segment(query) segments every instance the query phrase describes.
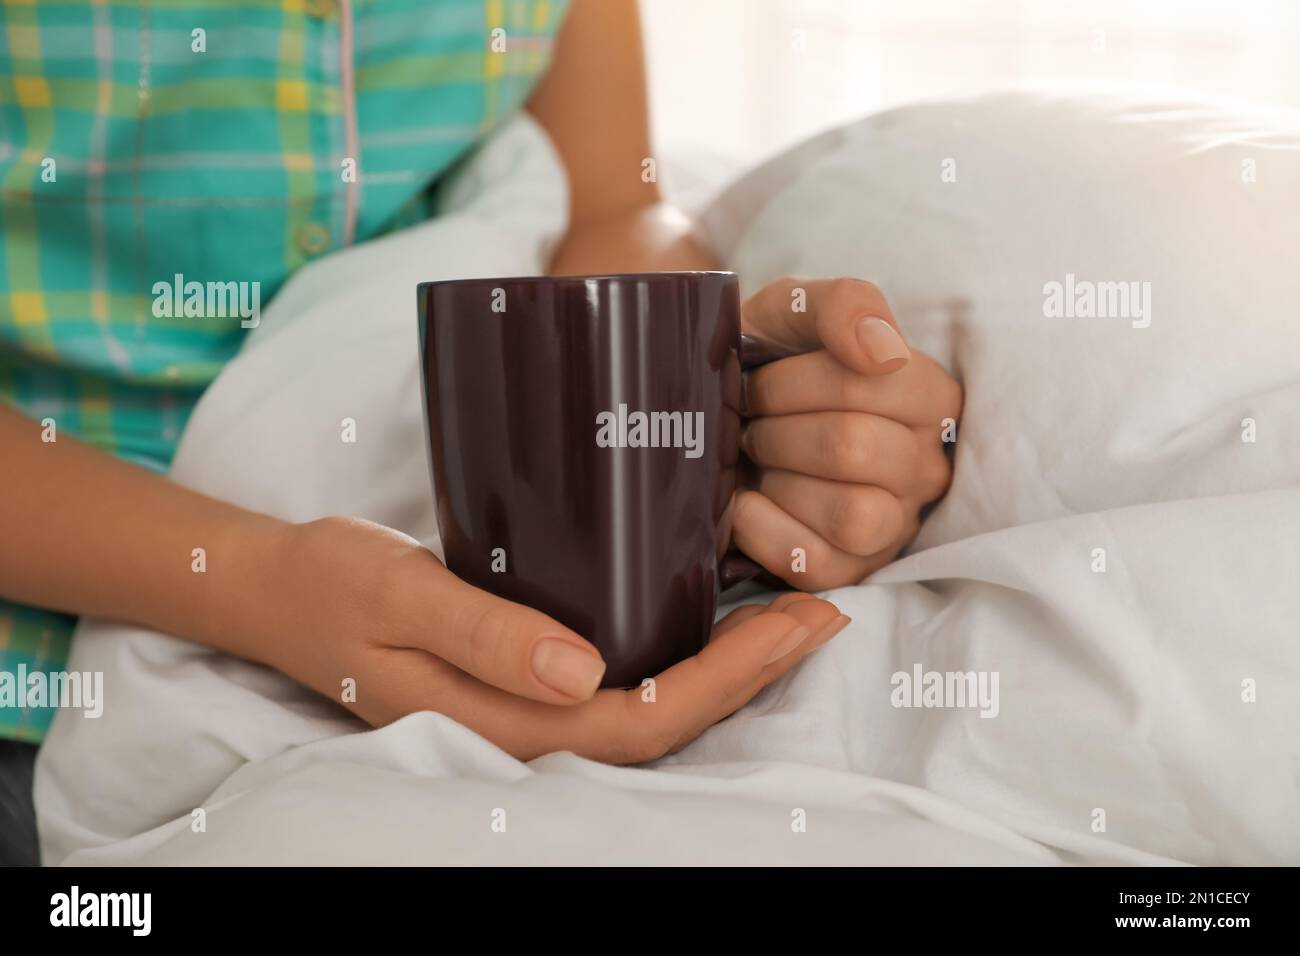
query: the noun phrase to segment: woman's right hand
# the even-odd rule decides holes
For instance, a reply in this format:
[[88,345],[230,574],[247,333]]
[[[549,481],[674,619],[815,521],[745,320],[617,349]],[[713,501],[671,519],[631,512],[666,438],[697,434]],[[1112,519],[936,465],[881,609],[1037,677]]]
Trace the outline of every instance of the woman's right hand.
[[832,604],[806,594],[785,594],[767,606],[746,605],[719,622],[705,650],[654,678],[654,685],[624,690],[597,690],[605,666],[593,645],[541,612],[494,596],[460,581],[426,548],[408,536],[360,519],[329,518],[279,528],[272,574],[265,575],[261,625],[268,629],[258,658],[350,709],[377,727],[417,711],[434,710],[459,721],[522,760],[561,750],[611,763],[640,763],[673,752],[731,713],[839,632],[849,622]]

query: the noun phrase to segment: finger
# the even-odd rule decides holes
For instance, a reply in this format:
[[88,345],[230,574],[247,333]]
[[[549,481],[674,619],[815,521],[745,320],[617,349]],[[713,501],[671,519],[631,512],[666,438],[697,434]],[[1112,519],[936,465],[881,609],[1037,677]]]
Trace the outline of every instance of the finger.
[[785,610],[761,613],[713,640],[699,654],[670,668],[655,679],[654,697],[633,690],[624,694],[625,715],[623,738],[636,741],[650,759],[678,748],[709,726],[737,711],[765,686],[793,666],[806,653],[812,637],[840,616],[834,605],[816,598],[787,605]]
[[742,448],[751,461],[762,467],[785,469],[829,479],[880,486],[899,496],[905,496],[914,484],[920,453],[919,439],[911,429],[891,419],[860,412],[816,412],[754,419],[748,423],[742,435]]
[[756,603],[743,605],[735,609],[715,624],[712,634],[713,638],[732,629],[757,614],[767,609],[765,605]]
[[781,469],[763,469],[756,489],[788,514],[847,554],[866,557],[882,552],[900,540],[906,525],[904,506],[896,496],[880,487],[847,482],[831,481]]
[[[571,706],[558,706],[519,696],[486,683],[424,650],[412,648],[381,648],[377,657],[380,662],[366,680],[359,680],[356,702],[349,706],[373,726],[381,726],[412,713],[435,712],[447,716],[520,759],[527,760],[558,749],[575,749],[564,742],[580,731],[586,721],[613,718],[623,691],[601,691],[585,702]],[[372,682],[384,689],[382,698],[364,689]]]
[[471,675],[504,691],[550,704],[570,705],[589,699],[597,689],[606,667],[597,650],[578,634],[543,613],[474,588],[449,573],[436,575],[433,594],[426,606],[437,608],[437,619],[425,622],[423,627],[404,630],[420,635],[418,646]]
[[746,490],[737,493],[734,504],[733,537],[739,549],[770,572],[794,587],[809,591],[818,591],[860,582],[867,575],[884,564],[882,556],[867,558],[842,551],[759,492]]
[[[636,763],[661,757],[680,741],[727,715],[829,638],[827,624],[836,622],[838,611],[828,602],[806,596],[785,595],[787,611],[780,612],[756,605],[746,606],[744,619],[718,636],[702,654],[669,670],[641,689],[600,691],[590,700],[577,706],[557,707],[519,697],[487,684],[425,652],[414,649],[382,649],[383,669],[372,677],[388,691],[382,703],[371,695],[360,695],[353,708],[372,724],[381,725],[411,712],[437,711],[468,727],[524,761],[560,749],[595,759],[618,763]],[[703,659],[702,666],[683,666]]]
[[775,416],[827,410],[859,411],[870,413],[915,426],[932,426],[936,435],[941,434],[947,418],[956,423],[962,410],[962,388],[944,368],[924,353],[914,352],[908,364],[894,374],[883,376],[864,376],[855,373],[823,349],[774,362],[750,372],[744,377],[746,413],[751,416]]
[[774,611],[784,611],[791,605],[807,600],[818,600],[814,596],[802,591],[795,590],[786,592],[773,599],[767,606],[768,609]]
[[[636,763],[662,756],[685,732],[717,710],[717,698],[733,699],[735,688],[748,687],[780,648],[788,652],[811,633],[810,624],[819,625],[838,613],[830,603],[814,599],[814,607],[795,602],[788,614],[761,607],[718,638],[726,653],[706,650],[636,689],[602,691],[578,706],[556,707],[511,695],[417,650],[389,652],[408,655],[394,672],[383,676],[393,702],[389,706],[400,714],[432,709],[455,719],[523,760],[561,749],[609,762]],[[651,708],[639,710],[635,703],[643,701]],[[704,658],[703,668],[687,665]]]
[[[732,714],[746,704],[764,688],[792,670],[841,632],[852,621],[848,616],[840,614],[828,622],[816,626],[809,637],[793,652],[768,665],[745,686],[733,695],[741,702],[733,708]],[[725,713],[720,716],[709,714],[680,736],[669,752],[676,752],[688,744],[715,723],[730,715]]]
[[747,620],[756,614],[771,610],[776,611],[782,610],[789,605],[805,600],[814,599],[812,595],[798,591],[784,592],[766,605],[761,603],[747,604],[735,609],[715,624],[709,639],[715,639],[722,634]]
[[809,351],[824,347],[849,369],[864,375],[879,375],[894,372],[908,363],[911,353],[882,293],[870,282],[854,278],[816,279],[789,277],[771,283],[746,301],[742,309],[742,324],[745,331],[801,351]]

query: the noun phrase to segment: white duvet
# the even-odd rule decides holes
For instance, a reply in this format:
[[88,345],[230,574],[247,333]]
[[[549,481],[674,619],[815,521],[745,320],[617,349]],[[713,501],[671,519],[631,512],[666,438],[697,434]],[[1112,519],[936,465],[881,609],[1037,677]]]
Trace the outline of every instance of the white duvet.
[[[912,554],[862,584],[830,593],[854,624],[802,667],[678,755],[649,768],[616,769],[557,753],[523,765],[451,720],[426,712],[375,732],[280,675],[153,632],[83,621],[70,667],[106,674],[103,717],[61,713],[37,763],[37,801],[46,862],[79,864],[260,863],[1300,863],[1300,122],[1295,115],[1124,96],[1056,97],[1039,94],[910,107],[831,132],[750,174],[718,198],[705,221],[749,290],[783,273],[864,275],[883,287],[912,343],[944,361],[966,384],[952,493],[930,517]],[[538,130],[522,118],[497,135],[459,175],[438,222],[329,258],[299,275],[271,306],[247,347],[200,403],[174,464],[176,480],[250,507],[301,520],[337,512],[363,515],[436,543],[416,373],[414,283],[429,278],[538,272],[563,224],[563,178]],[[996,709],[918,706],[896,673],[997,675]],[[1117,282],[1150,283],[1146,316],[1120,308]],[[1071,289],[1075,318],[1049,317],[1052,282]],[[1103,290],[1104,317],[1085,317],[1084,282]],[[357,421],[357,444],[339,441],[341,419]]]

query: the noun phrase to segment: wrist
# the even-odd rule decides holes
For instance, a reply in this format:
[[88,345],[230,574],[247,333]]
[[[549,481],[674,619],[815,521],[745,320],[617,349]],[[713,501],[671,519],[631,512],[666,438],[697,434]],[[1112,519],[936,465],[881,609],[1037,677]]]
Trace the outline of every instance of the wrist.
[[217,525],[207,560],[202,600],[194,610],[197,623],[186,630],[200,630],[195,636],[203,643],[256,663],[272,665],[281,616],[277,607],[282,596],[279,582],[284,565],[284,557],[295,525],[263,514],[232,509],[233,516]]
[[713,270],[717,268],[716,260],[706,243],[695,231],[693,223],[683,212],[664,202],[617,209],[603,215],[591,215],[573,222],[557,250],[549,272],[553,274],[590,274],[624,272]]

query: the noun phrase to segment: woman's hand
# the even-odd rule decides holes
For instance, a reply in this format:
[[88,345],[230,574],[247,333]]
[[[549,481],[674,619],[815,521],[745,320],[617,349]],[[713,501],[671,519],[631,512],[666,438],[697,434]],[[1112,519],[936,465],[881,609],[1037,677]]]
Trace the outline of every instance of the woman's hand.
[[[958,419],[962,402],[960,386],[928,357],[909,351],[880,292],[869,283],[854,279],[783,280],[766,287],[744,305],[746,330],[808,354],[776,362],[748,376],[749,413],[757,417],[746,433],[748,456],[760,467],[756,487],[736,495],[734,540],[748,555],[794,587],[813,591],[856,582],[888,562],[915,536],[922,507],[944,494],[951,472],[941,441],[944,419]],[[650,140],[639,23],[634,0],[574,0],[556,43],[552,65],[531,96],[528,107],[550,137],[565,168],[570,186],[569,228],[550,266],[552,275],[714,269],[719,265],[686,216],[666,204],[647,162],[656,158]],[[806,571],[792,569],[792,551],[799,547],[806,556]],[[795,289],[804,289],[806,311],[796,312]]]
[[[960,417],[962,387],[931,358],[908,349],[881,291],[862,279],[784,279],[770,284],[743,304],[744,331],[805,353],[764,366],[746,375],[745,412],[753,417],[742,434],[743,451],[759,470],[753,488],[737,492],[733,535],[739,549],[792,586],[814,591],[855,583],[892,560],[918,533],[920,509],[944,495],[952,474],[942,439]],[[793,570],[792,550],[803,549],[806,570]]]
[[331,518],[285,528],[275,555],[276,572],[260,599],[270,640],[263,661],[349,708],[372,725],[383,725],[416,711],[433,710],[454,718],[523,760],[560,749],[612,763],[643,762],[676,750],[731,713],[841,630],[848,621],[832,604],[803,594],[785,594],[766,607],[748,604],[719,622],[705,651],[655,677],[652,685],[626,690],[596,690],[605,669],[596,649],[578,635],[541,613],[483,592],[457,579],[417,540],[359,519]]

